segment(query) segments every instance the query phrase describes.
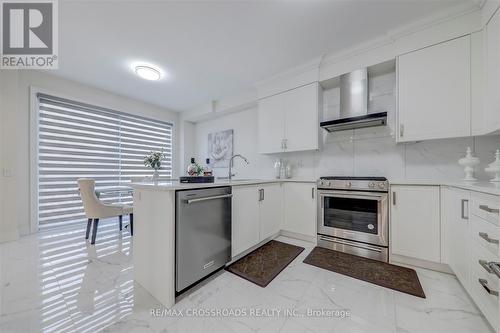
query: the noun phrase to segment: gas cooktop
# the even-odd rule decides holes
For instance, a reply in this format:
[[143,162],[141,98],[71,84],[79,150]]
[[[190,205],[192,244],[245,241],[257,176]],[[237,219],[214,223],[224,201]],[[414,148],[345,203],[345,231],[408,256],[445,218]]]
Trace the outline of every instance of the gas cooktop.
[[363,180],[382,181],[387,181],[387,178],[385,177],[365,177],[345,176],[327,176],[325,177],[320,177],[320,179],[329,180]]

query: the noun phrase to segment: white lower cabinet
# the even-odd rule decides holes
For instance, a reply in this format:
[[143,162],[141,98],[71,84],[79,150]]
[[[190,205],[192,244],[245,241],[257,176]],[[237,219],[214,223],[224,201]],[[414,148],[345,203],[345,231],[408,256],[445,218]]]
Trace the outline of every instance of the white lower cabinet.
[[468,191],[455,188],[442,188],[442,215],[443,221],[442,236],[443,244],[442,248],[443,262],[448,264],[453,271],[457,276],[464,286],[469,284],[469,228],[470,208],[469,210],[470,196],[470,192]]
[[[470,250],[468,270],[470,275],[469,285],[465,285],[457,273],[457,276],[467,290],[478,307],[497,332],[500,332],[500,307],[498,292],[500,288],[500,280],[488,266],[489,262],[499,262],[499,258],[486,250],[480,245],[471,240],[472,244]],[[472,216],[473,223],[479,218]]]
[[282,218],[282,192],[280,183],[273,183],[254,186],[236,186],[232,188],[233,199],[232,204],[233,209],[232,222],[232,258],[249,249],[265,239],[279,232]]
[[316,237],[316,188],[314,184],[310,183],[291,183],[283,183],[284,211],[284,215],[281,230],[312,237]]
[[430,186],[392,185],[391,226],[391,240],[392,254],[404,256],[448,265],[496,332],[500,333],[500,278],[491,267],[492,263],[500,263],[500,196],[481,193],[450,186]]
[[280,184],[268,184],[260,187],[262,195],[260,202],[260,240],[263,240],[279,232],[283,215],[282,198],[282,189]]
[[468,232],[468,237],[470,244],[470,259],[469,264],[470,284],[468,288],[469,293],[473,299],[495,330],[500,333],[500,301],[499,297],[500,285],[500,278],[490,266],[491,263],[496,263],[500,265],[500,196],[471,192],[471,199],[470,222]]
[[398,255],[439,263],[440,259],[440,187],[438,186],[392,185],[391,190],[392,201],[391,208],[391,254]]
[[232,257],[233,257],[259,243],[260,235],[259,210],[259,186],[239,186],[232,188],[233,199],[232,202]]
[[496,332],[500,332],[500,303],[498,293],[500,286],[500,279],[488,265],[493,262],[500,262],[498,254],[498,240],[500,233],[500,221],[498,216],[492,215],[491,211],[495,211],[500,205],[500,197],[449,187],[442,187],[442,203],[441,207],[444,227],[442,231],[443,235],[443,246],[442,250],[448,264],[459,280]]

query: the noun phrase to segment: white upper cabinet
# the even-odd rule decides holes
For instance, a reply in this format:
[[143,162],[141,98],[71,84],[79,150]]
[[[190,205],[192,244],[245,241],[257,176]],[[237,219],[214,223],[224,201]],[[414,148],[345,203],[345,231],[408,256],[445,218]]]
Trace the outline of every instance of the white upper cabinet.
[[402,142],[467,136],[471,135],[471,58],[470,35],[465,36],[402,55],[398,57],[398,129],[397,141]]
[[283,151],[285,132],[285,119],[284,98],[284,94],[280,94],[259,100],[258,113],[258,147],[260,153],[274,153]]
[[319,89],[319,83],[315,82],[310,84],[259,100],[258,115],[258,141],[260,153],[272,153],[311,150],[319,149],[319,137],[318,133],[319,127],[318,115]]
[[295,89],[285,93],[285,151],[298,151],[318,149],[319,139],[318,132],[319,128],[318,111],[319,94],[317,82],[309,85]]
[[485,27],[485,72],[484,70],[486,89],[486,96],[482,120],[483,135],[500,130],[500,10],[498,10]]

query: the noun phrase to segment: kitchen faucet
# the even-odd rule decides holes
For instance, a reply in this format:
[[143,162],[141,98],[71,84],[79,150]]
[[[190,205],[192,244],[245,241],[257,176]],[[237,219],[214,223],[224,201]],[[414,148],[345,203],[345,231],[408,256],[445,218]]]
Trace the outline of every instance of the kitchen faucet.
[[234,154],[236,155],[231,156],[229,160],[228,181],[229,180],[231,180],[233,175],[234,176],[236,175],[232,173],[232,170],[234,162],[234,158],[237,157],[241,158],[242,159],[246,162],[247,166],[249,163],[249,161],[243,156],[239,154]]

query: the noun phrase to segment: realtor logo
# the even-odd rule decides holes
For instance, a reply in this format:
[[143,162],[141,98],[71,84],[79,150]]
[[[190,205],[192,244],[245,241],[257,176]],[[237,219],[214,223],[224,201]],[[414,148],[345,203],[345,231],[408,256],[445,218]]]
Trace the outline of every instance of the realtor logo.
[[29,1],[11,0],[0,0],[2,24],[1,25],[1,58],[0,67],[4,69],[12,68],[13,69],[57,69],[57,0],[33,0]]

